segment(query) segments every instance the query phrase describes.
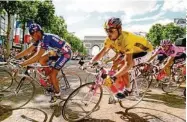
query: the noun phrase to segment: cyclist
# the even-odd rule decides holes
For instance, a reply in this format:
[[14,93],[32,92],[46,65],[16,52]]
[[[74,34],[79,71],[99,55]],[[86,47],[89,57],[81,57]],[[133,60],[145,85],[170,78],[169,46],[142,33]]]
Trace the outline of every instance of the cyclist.
[[[101,50],[96,56],[91,59],[90,63],[94,63],[94,62],[99,60],[111,49],[112,49],[116,52],[121,55],[125,55],[122,58],[123,64],[120,68],[114,75],[110,77],[109,76],[104,80],[107,81],[115,81],[115,83],[114,85],[113,85],[110,86],[111,90],[115,95],[117,98],[121,99],[125,98],[126,95],[128,95],[129,79],[128,72],[133,66],[134,65],[138,63],[133,60],[133,59],[145,56],[147,53],[148,52],[152,51],[153,48],[151,44],[144,38],[131,33],[130,32],[122,31],[122,24],[120,19],[114,17],[107,20],[104,25],[104,28],[107,34],[108,35],[106,39],[105,38],[104,46]],[[114,86],[115,85],[115,89]]]
[[171,70],[170,70],[173,63],[178,63],[184,61],[185,61],[186,57],[185,50],[186,52],[186,47],[181,46],[177,46],[173,44],[172,43],[170,40],[164,39],[165,40],[161,40],[160,45],[160,46],[151,57],[148,61],[149,62],[155,58],[153,57],[155,57],[160,54],[167,55],[164,57],[168,57],[166,64],[164,65],[161,71],[161,72],[164,71],[165,71],[165,72],[169,77],[170,73]]
[[[33,45],[31,46],[27,49],[23,51],[16,56],[16,59],[20,58],[27,55],[33,51],[37,48],[37,53],[33,56],[22,63],[20,64],[23,66],[25,66],[39,61],[39,63],[43,66],[47,66],[48,64],[46,63],[50,60],[56,61],[50,72],[50,69],[48,68],[44,68],[47,77],[48,76],[49,76],[49,80],[52,84],[54,88],[55,96],[59,97],[61,94],[59,88],[57,77],[57,75],[59,71],[66,63],[70,59],[71,55],[71,48],[67,43],[65,40],[59,39],[61,38],[56,35],[47,33],[44,33],[40,25],[36,24],[31,24],[29,28],[29,32],[34,41]],[[49,49],[50,47],[50,52],[46,54],[43,54]]]

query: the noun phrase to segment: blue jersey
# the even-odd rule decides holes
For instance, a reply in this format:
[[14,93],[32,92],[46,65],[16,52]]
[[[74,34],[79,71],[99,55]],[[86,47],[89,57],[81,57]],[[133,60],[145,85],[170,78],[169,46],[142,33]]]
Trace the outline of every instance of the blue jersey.
[[53,34],[45,33],[44,32],[43,39],[40,41],[38,41],[33,44],[33,46],[37,46],[35,47],[39,46],[39,42],[41,42],[41,48],[47,50],[54,50],[58,53],[62,53],[63,54],[68,52],[71,51],[69,44],[68,46],[65,40],[63,40],[58,36]]

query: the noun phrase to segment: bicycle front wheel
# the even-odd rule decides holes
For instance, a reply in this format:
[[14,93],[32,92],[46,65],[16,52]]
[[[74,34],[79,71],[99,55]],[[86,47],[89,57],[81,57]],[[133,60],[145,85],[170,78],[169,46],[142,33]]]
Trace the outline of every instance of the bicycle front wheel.
[[85,118],[93,112],[98,106],[101,100],[103,94],[103,90],[101,86],[99,85],[97,85],[93,82],[89,83],[87,83],[81,86],[72,92],[66,100],[62,108],[62,116],[63,116],[65,120],[70,121],[79,121]]
[[27,77],[23,77],[18,83],[19,84],[13,84],[10,90],[9,91],[5,91],[0,93],[0,104],[11,109],[12,110],[20,108],[24,106],[33,98],[34,94],[35,88],[34,84],[31,79]]
[[6,70],[0,69],[0,92],[6,91],[9,87],[10,88],[13,82],[13,79],[11,73],[10,73]]

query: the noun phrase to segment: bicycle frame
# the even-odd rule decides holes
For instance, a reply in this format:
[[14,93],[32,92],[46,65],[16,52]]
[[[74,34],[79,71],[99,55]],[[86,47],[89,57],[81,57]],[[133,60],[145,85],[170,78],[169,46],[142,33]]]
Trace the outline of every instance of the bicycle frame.
[[[103,85],[104,81],[102,77],[103,74],[106,74],[107,71],[108,70],[102,67],[98,67],[96,68],[100,68],[98,73],[93,73],[86,70],[85,70],[86,72],[91,74],[94,75],[95,75],[96,79],[94,82],[95,82],[94,86],[92,86],[87,94],[83,97],[82,102],[85,103],[83,102],[85,98],[89,95],[89,91],[90,93],[93,89],[95,91],[91,93],[93,93],[93,94],[91,98],[88,102],[88,104],[89,104],[93,97],[96,93],[97,89],[101,86],[102,88],[103,86],[105,90],[106,89],[110,96],[112,96],[114,99],[115,97],[111,90],[107,86]],[[140,93],[140,91],[139,91],[136,79],[134,77],[134,79],[130,81],[130,85],[131,91],[134,84],[135,85],[137,97]],[[122,108],[126,108],[124,107],[123,107],[122,103],[120,103],[121,101],[121,100],[119,101],[120,105]],[[134,76],[136,74],[135,72]],[[132,71],[131,69],[130,72]],[[90,67],[89,65],[88,67]]]

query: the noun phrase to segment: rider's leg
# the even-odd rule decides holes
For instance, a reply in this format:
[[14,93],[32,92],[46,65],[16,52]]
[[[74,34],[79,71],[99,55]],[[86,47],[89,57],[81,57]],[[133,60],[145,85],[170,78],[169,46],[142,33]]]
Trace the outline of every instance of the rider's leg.
[[[39,59],[39,63],[43,66],[48,66],[47,63],[47,62],[49,59],[49,58],[48,54],[47,54],[43,56]],[[48,76],[50,72],[50,68],[48,67],[44,67],[46,68],[43,68],[45,72],[46,76]]]
[[[123,90],[126,86],[127,89],[129,86],[129,75],[130,74],[126,73],[125,74],[117,78],[116,82],[116,86],[119,90]],[[120,61],[122,62],[118,62],[120,63],[119,70],[125,65],[125,62],[124,61]]]
[[68,60],[69,62],[69,60],[71,56],[71,54],[69,53],[67,53],[63,55],[58,58],[55,64],[53,69],[52,70],[52,71],[49,76],[50,76],[51,81],[54,87],[55,91],[56,94],[61,95],[58,93],[60,93],[58,80],[57,77],[56,77],[61,68],[65,65]]
[[[119,90],[122,91],[125,89],[123,88],[129,88],[129,75],[130,74],[126,73],[125,74],[117,78],[115,83],[110,87],[111,91],[114,93],[118,92]],[[119,66],[120,64],[119,69],[124,65],[124,63],[122,60],[119,65],[118,63]]]
[[[113,65],[111,69],[112,70],[116,71],[117,69],[118,71],[118,67],[120,64],[119,63],[123,64],[121,62],[121,61],[120,57],[118,60],[114,60]],[[115,82],[114,84],[110,86],[111,91],[115,94],[116,93],[118,92],[118,89]],[[117,83],[119,79],[116,79]]]
[[58,78],[57,80],[57,75],[59,71],[58,69],[52,68],[52,70],[50,74],[49,73],[50,81],[51,81],[55,91],[55,93],[59,93],[60,92],[59,87]]
[[129,86],[129,75],[130,74],[126,73],[125,74],[118,78],[118,80],[116,80],[116,87],[121,91],[125,88],[129,88],[130,84]]

